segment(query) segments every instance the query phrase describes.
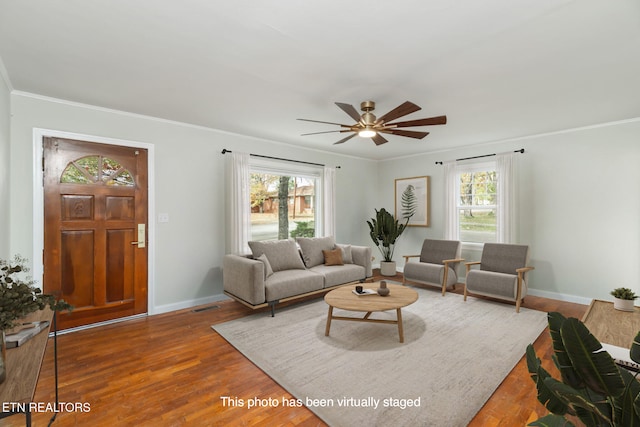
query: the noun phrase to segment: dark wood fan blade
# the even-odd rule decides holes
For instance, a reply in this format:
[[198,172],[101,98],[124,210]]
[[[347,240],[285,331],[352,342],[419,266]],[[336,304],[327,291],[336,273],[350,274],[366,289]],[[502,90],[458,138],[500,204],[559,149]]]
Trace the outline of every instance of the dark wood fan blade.
[[358,112],[353,106],[349,104],[336,102],[335,104],[351,117],[353,119],[357,122],[360,122],[361,118],[360,114]]
[[370,138],[374,141],[374,142],[376,145],[380,145],[385,143],[389,141],[383,137],[378,133],[374,136]]
[[339,141],[334,143],[334,145],[343,143],[352,138],[356,136],[357,134],[355,133],[351,135],[346,137]]
[[319,123],[336,125],[344,127],[351,127],[351,125],[347,125],[338,123],[322,121],[307,119],[300,119],[300,118],[296,120],[318,123]]
[[392,110],[377,119],[376,123],[385,123],[414,112],[418,111],[422,108],[408,101],[404,102],[404,103]]
[[387,123],[386,126],[405,127],[421,126],[438,125],[443,125],[447,123],[447,118],[444,114],[443,116],[431,117],[432,118],[419,119],[407,121],[392,123]]
[[389,129],[387,130],[381,130],[380,132],[393,134],[396,135],[413,138],[419,139],[423,139],[425,137],[429,134],[429,132],[415,131],[396,129]]

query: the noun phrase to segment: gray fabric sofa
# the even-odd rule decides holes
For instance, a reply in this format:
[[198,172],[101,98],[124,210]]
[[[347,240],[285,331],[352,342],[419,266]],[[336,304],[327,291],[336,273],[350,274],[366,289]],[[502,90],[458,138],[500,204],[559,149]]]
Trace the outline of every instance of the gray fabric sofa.
[[371,255],[371,247],[336,244],[333,236],[320,238],[299,238],[295,240],[279,240],[248,242],[253,254],[249,255],[226,254],[223,261],[223,281],[224,293],[251,308],[255,309],[270,306],[273,317],[276,304],[293,299],[326,291],[327,289],[348,283],[360,281],[372,276]]

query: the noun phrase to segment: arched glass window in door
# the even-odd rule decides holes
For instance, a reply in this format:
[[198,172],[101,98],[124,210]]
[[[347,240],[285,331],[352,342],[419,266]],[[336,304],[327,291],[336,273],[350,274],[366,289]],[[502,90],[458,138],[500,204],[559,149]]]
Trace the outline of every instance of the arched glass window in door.
[[91,184],[105,185],[126,186],[131,187],[135,186],[135,181],[132,174],[115,160],[99,155],[87,156],[74,160],[67,165],[60,178],[60,183]]

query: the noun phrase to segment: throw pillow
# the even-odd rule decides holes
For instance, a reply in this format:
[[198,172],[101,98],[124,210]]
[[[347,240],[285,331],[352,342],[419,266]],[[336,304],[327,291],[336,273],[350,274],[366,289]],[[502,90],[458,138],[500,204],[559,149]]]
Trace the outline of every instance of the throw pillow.
[[310,238],[298,237],[296,240],[299,245],[302,252],[304,262],[307,268],[309,268],[323,264],[325,260],[323,254],[323,250],[331,250],[335,248],[335,238],[331,236],[329,237],[320,237]]
[[339,248],[332,250],[323,250],[324,260],[325,260],[324,264],[328,266],[333,265],[343,265],[343,255],[341,250]]
[[264,254],[268,260],[272,268],[273,272],[296,269],[306,269],[299,255],[295,241],[291,240],[271,240],[269,241],[253,241],[247,242],[252,251],[253,257],[257,259]]
[[272,275],[274,273],[270,263],[268,259],[264,253],[258,257],[257,260],[261,261],[264,265],[264,279],[266,279]]
[[343,263],[346,264],[353,264],[352,249],[352,245],[348,244],[347,245],[343,244],[336,244],[336,247],[340,249],[342,251],[343,257]]

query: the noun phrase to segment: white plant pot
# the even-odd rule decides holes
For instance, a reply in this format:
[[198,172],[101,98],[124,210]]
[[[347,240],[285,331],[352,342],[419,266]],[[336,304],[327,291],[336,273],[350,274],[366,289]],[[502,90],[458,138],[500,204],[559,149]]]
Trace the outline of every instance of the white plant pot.
[[381,260],[380,265],[381,275],[386,276],[395,276],[396,274],[396,263],[393,261],[390,262],[382,261]]
[[614,308],[618,310],[632,312],[634,311],[634,300],[627,300],[616,298],[614,296]]

